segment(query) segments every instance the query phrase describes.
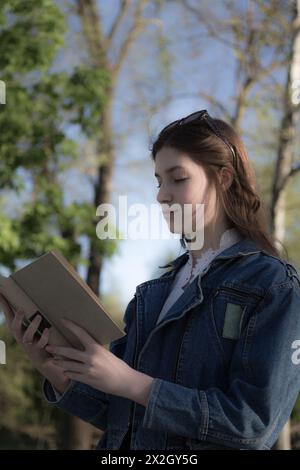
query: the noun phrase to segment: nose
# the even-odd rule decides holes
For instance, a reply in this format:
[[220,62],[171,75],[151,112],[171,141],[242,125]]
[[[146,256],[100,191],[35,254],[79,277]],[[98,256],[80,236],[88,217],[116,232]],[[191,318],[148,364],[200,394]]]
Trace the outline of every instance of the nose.
[[156,199],[160,204],[167,203],[169,204],[172,200],[172,198],[171,194],[162,188],[162,186],[161,186],[157,194]]

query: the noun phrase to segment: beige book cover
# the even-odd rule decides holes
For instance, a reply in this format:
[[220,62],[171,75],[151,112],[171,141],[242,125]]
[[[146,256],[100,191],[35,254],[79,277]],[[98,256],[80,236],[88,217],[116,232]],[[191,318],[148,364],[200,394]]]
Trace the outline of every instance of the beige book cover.
[[26,319],[23,326],[28,325],[38,313],[43,317],[38,332],[39,336],[46,327],[50,328],[49,344],[53,345],[70,346],[83,349],[82,345],[75,335],[60,322],[60,318],[66,318],[73,321],[86,330],[98,343],[105,345],[125,335],[122,329],[118,326],[105,309],[99,299],[91,289],[81,278],[73,267],[58,250],[51,250],[26,266],[13,273],[8,277],[0,275],[0,285],[14,312],[19,307],[23,308]]

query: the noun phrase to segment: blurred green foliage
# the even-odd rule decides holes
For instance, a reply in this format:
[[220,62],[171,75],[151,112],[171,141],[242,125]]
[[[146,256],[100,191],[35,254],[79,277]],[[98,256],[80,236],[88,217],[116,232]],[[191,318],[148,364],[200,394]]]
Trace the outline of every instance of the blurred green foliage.
[[[110,85],[110,73],[106,70],[98,70],[85,61],[62,72],[55,67],[55,59],[65,45],[66,19],[63,11],[53,0],[2,0],[0,4],[0,79],[6,83],[7,103],[0,107],[0,222],[1,229],[0,246],[0,272],[5,275],[49,250],[58,249],[76,269],[83,265],[88,266],[88,261],[82,254],[82,237],[87,243],[94,242],[102,257],[111,257],[117,249],[117,241],[100,241],[96,235],[96,208],[91,201],[78,201],[70,194],[66,194],[65,180],[67,172],[78,164],[80,157],[79,138],[90,138],[97,132],[100,139],[100,124],[102,112],[107,100],[107,90]],[[47,404],[42,395],[40,374],[34,370],[24,354],[4,325],[0,323],[0,338],[7,343],[7,364],[0,366],[1,379],[0,384],[0,448],[54,448],[61,445],[64,426],[62,412]],[[70,130],[76,127],[76,137],[70,137]]]

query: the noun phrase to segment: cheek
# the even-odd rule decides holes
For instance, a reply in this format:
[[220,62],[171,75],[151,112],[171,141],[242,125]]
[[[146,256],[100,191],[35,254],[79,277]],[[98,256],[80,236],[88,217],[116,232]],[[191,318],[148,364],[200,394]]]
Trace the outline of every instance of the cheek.
[[186,203],[191,203],[195,207],[197,203],[198,204],[206,204],[208,201],[209,195],[207,190],[200,187],[191,186],[193,187],[186,188],[185,194],[184,194],[186,201]]
[[[206,190],[201,189],[197,191],[192,191],[189,195],[189,203],[192,204],[192,218],[194,222],[197,218],[197,220],[200,224],[204,222],[203,216],[204,217],[206,217],[209,212],[210,202],[210,193]],[[198,205],[200,204],[201,205],[197,207],[197,203]]]
[[176,190],[177,190],[177,194],[181,196],[184,201],[184,202],[188,203],[197,202],[201,196],[201,190],[200,190],[198,185],[194,185],[196,184],[191,180],[188,180],[182,184],[178,184]]

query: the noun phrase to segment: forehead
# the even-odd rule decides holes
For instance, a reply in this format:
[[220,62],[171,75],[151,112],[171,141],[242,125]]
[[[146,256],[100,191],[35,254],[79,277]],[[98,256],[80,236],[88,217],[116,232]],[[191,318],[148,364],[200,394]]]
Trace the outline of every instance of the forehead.
[[180,170],[180,168],[190,170],[197,168],[198,169],[200,168],[200,164],[198,164],[191,159],[187,153],[174,149],[170,147],[164,147],[159,151],[157,152],[155,160],[155,173],[161,174],[170,171],[172,168]]
[[163,147],[162,149],[157,152],[155,160],[155,166],[161,168],[161,169],[166,168],[170,166],[170,164],[175,165],[180,165],[184,166],[190,162],[188,161],[192,161],[189,156],[185,153],[180,151],[179,150],[168,147]]

